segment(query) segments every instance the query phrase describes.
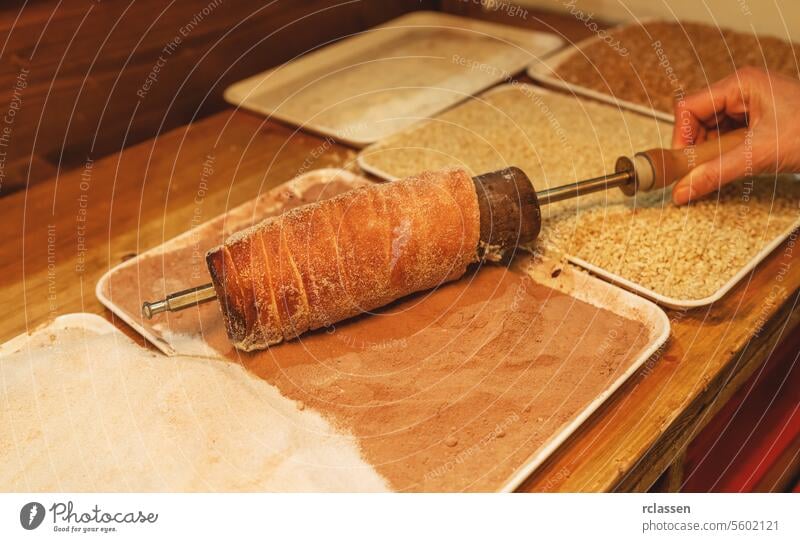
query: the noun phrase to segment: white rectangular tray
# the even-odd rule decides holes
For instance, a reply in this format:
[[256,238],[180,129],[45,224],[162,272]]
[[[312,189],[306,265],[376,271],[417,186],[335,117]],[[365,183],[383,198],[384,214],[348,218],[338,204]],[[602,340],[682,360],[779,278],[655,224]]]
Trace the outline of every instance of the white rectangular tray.
[[421,119],[429,117],[522,70],[533,60],[560,47],[564,41],[555,35],[459,17],[442,13],[421,11],[408,14],[295,59],[283,65],[232,85],[225,92],[225,99],[230,103],[356,147],[361,147],[387,136]]
[[714,293],[704,298],[691,300],[680,299],[663,295],[577,257],[567,255],[567,260],[581,267],[610,282],[637,293],[666,307],[676,309],[690,309],[709,305],[721,299],[743,279],[751,273],[756,266],[760,263],[773,251],[779,246],[796,230],[800,228],[800,218],[766,245],[733,276]]
[[[603,308],[629,319],[640,321],[646,326],[650,334],[650,339],[622,374],[571,420],[567,422],[518,469],[500,488],[500,492],[513,492],[518,488],[573,434],[633,375],[652,357],[657,360],[657,352],[666,342],[670,333],[670,321],[664,311],[655,304],[631,293],[601,280],[585,272],[549,261],[546,265],[540,265],[534,277],[537,282],[565,293],[588,304]],[[553,268],[559,268],[561,273],[552,273]]]
[[[628,101],[616,98],[608,94],[599,92],[589,88],[567,82],[560,78],[557,74],[558,68],[574,54],[579,53],[581,49],[591,44],[601,41],[598,36],[592,36],[581,41],[570,45],[556,52],[534,60],[527,69],[527,75],[534,80],[546,86],[566,91],[579,96],[583,96],[669,122],[674,123],[674,115]],[[637,24],[644,24],[656,20],[649,18],[640,20]],[[611,30],[620,30],[625,26],[618,26]]]
[[[0,492],[94,491],[113,492],[208,492],[255,491],[260,486],[275,492],[274,483],[282,491],[375,491],[384,487],[375,474],[365,483],[341,474],[343,469],[363,466],[352,438],[319,423],[315,412],[283,421],[281,415],[300,415],[294,403],[280,396],[277,390],[245,377],[243,369],[218,360],[180,360],[176,366],[165,357],[142,346],[97,314],[76,313],[61,315],[0,345],[0,373],[4,373],[3,389],[10,401],[0,401],[0,418],[4,423],[0,439]],[[242,389],[241,401],[254,393],[257,401],[248,407],[257,421],[266,409],[274,410],[272,422],[286,425],[276,433],[263,432],[246,447],[241,444],[241,431],[259,430],[226,408],[230,390]],[[110,337],[110,344],[126,353],[118,360],[112,352],[96,353],[94,339]],[[215,396],[212,410],[198,401],[199,395]],[[338,438],[349,444],[349,459],[342,459]],[[188,465],[183,475],[171,477],[175,463]],[[40,420],[47,413],[64,412],[63,419]],[[285,462],[295,463],[293,470],[309,469],[290,476]],[[171,458],[157,455],[165,449],[177,450]],[[309,451],[331,460],[323,466]],[[264,468],[255,474],[245,467],[256,464]],[[127,386],[140,376],[147,385]],[[17,354],[12,364],[3,364],[7,355]],[[182,377],[193,373],[191,385]],[[198,407],[208,416],[198,419]],[[244,488],[251,478],[260,481]],[[165,370],[154,378],[157,366]],[[210,380],[223,376],[221,384]],[[162,471],[155,473],[153,460]],[[142,410],[142,400],[151,404]]]
[[[372,152],[384,145],[392,143],[406,133],[418,129],[424,128],[426,122],[432,122],[438,120],[440,116],[455,110],[475,100],[481,101],[498,93],[502,93],[514,87],[524,90],[524,92],[541,96],[556,95],[565,95],[560,91],[522,82],[515,81],[511,83],[497,85],[482,92],[449,109],[415,125],[406,127],[389,137],[376,142],[360,151],[356,158],[356,164],[362,170],[379,178],[389,181],[397,180],[397,176],[372,164],[369,159]],[[447,167],[458,167],[457,163]],[[504,168],[513,164],[503,164]],[[662,119],[658,120],[666,124]],[[476,175],[480,172],[472,172]],[[580,99],[575,97],[576,101]]]

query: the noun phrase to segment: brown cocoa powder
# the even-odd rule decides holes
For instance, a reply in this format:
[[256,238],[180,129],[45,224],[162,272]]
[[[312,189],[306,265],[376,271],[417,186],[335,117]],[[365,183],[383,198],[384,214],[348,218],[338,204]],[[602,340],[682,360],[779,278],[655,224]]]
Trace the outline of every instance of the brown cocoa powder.
[[614,381],[649,340],[646,327],[535,283],[518,263],[510,269],[491,265],[434,291],[412,296],[372,314],[359,317],[254,355],[229,350],[226,355],[239,359],[250,371],[278,387],[282,394],[315,410],[358,439],[365,458],[397,490],[426,491],[496,491],[538,449]]
[[[183,334],[195,343],[200,341],[227,359],[236,360],[254,374],[277,387],[282,394],[308,410],[319,412],[343,431],[356,436],[363,456],[396,490],[423,491],[495,491],[546,442],[620,376],[649,341],[647,327],[536,283],[524,269],[529,259],[520,257],[510,268],[494,265],[473,270],[459,281],[403,299],[370,315],[360,316],[259,353],[245,354],[232,348],[226,336],[219,308],[213,303],[179,313],[162,315],[158,322],[176,336]],[[136,265],[124,268],[109,282],[115,302],[131,314],[136,314],[141,302],[164,290],[183,288],[191,284],[186,264],[190,245],[159,256],[141,259]],[[220,224],[203,232],[202,245],[220,237]],[[309,191],[292,204],[320,196]]]

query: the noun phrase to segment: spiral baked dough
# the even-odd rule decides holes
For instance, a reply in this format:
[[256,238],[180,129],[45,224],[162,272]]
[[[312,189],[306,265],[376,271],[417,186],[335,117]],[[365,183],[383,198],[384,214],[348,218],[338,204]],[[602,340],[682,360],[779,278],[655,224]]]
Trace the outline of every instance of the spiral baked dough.
[[207,263],[223,314],[227,332],[234,346],[245,351],[258,350],[384,305],[414,292],[432,288],[463,276],[468,265],[476,261],[480,229],[479,207],[475,186],[469,174],[462,169],[426,173],[394,182],[357,189],[323,201],[297,208],[233,235],[223,245],[207,253]]

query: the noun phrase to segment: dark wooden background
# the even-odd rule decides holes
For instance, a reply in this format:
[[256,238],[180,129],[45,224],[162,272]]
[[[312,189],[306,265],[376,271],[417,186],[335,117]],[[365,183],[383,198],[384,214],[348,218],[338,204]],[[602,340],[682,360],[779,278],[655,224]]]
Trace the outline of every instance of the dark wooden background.
[[[35,1],[3,0],[0,6],[0,126],[11,128],[7,146],[0,148],[3,174],[0,195],[4,196],[57,174],[84,164],[88,156],[94,160],[224,108],[221,91],[229,84],[288,60],[316,46],[381,23],[412,10],[441,8],[436,0],[370,0],[351,3],[329,0],[177,0],[101,0]],[[152,87],[141,97],[137,95],[162,55],[162,66]],[[4,120],[12,104],[19,109],[10,124]],[[164,50],[178,35],[182,42],[165,54]],[[25,70],[25,88],[14,92]]]

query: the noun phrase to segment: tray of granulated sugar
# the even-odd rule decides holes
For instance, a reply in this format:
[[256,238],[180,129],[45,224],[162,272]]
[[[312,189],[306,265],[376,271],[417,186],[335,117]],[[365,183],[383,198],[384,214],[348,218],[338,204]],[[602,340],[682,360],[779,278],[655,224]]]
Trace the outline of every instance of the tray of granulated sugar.
[[22,334],[0,345],[0,356],[16,354],[25,349],[40,351],[56,347],[58,341],[66,339],[71,340],[79,340],[84,337],[113,333],[118,331],[115,326],[99,315],[88,313],[72,313],[58,316],[51,321],[41,325],[27,333]]
[[0,372],[3,384],[3,400],[0,406],[0,492],[56,492],[359,491],[386,491],[386,481],[362,459],[356,439],[331,425],[321,415],[282,396],[276,388],[231,362],[180,356],[169,358],[138,345],[97,314],[66,314],[28,334],[21,335],[0,346]]
[[[364,462],[373,468],[393,491],[509,491],[531,473],[664,343],[670,325],[663,311],[654,304],[578,270],[520,252],[511,266],[487,265],[469,271],[462,279],[407,297],[377,311],[336,324],[254,354],[236,351],[227,340],[220,310],[214,302],[179,313],[163,313],[137,328],[172,356],[209,356],[243,366],[250,374],[274,387],[301,410],[316,412],[339,431],[354,438]],[[205,248],[220,242],[224,235],[250,225],[260,217],[280,212],[283,201],[295,206],[299,200],[273,197],[298,183],[293,181],[264,196],[263,204],[242,206],[243,211],[219,217],[110,271],[97,288],[112,311],[130,321],[140,321],[140,302],[202,282],[181,266],[189,257],[193,242]],[[358,178],[343,183],[339,172],[329,170],[303,182],[302,201],[331,196],[369,182]]]

